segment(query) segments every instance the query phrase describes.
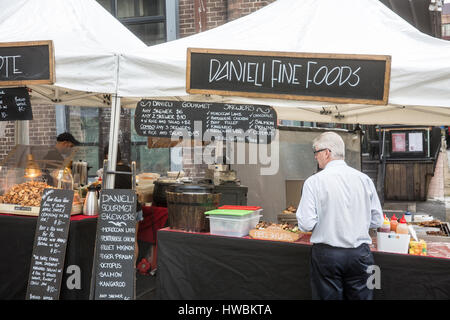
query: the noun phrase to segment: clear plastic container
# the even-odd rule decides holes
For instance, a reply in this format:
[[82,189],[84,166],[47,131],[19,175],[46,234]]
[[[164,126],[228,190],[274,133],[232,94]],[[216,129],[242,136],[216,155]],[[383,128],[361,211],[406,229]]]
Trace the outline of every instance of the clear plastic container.
[[211,215],[208,217],[210,220],[210,233],[216,235],[231,236],[238,237],[242,237],[248,235],[250,230],[255,227],[259,220],[262,215],[246,218],[241,219],[231,218],[227,218]]

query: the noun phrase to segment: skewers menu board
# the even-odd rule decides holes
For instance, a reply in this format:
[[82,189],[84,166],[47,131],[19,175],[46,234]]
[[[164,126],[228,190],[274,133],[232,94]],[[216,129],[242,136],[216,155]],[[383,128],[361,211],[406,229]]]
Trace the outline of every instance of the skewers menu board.
[[235,104],[203,102],[181,101],[141,100],[137,106],[135,116],[135,128],[137,133],[142,136],[171,138],[173,136],[186,137],[205,141],[210,140],[220,140],[259,143],[269,143],[275,136],[277,125],[277,114],[272,107],[264,105]]
[[93,281],[96,281],[91,286],[91,299],[100,300],[133,300],[135,297],[135,274],[134,261],[136,226],[136,195],[135,191],[127,189],[104,189],[100,196],[100,213],[98,218],[94,265],[93,268]]
[[58,300],[59,296],[63,272],[66,249],[74,191],[72,190],[48,189],[44,189],[37,221],[28,284],[26,296],[26,300]]

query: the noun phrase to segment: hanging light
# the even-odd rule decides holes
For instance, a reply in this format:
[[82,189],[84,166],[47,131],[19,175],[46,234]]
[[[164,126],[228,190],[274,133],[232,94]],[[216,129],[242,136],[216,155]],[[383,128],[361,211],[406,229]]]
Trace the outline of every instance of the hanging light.
[[25,178],[36,178],[42,175],[42,172],[36,162],[35,162],[32,154],[28,154],[27,157],[27,162],[25,170]]

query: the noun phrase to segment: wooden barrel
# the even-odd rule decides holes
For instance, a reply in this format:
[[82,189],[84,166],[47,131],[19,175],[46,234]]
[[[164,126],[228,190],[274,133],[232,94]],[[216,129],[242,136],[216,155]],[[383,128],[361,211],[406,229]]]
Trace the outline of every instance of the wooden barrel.
[[176,180],[165,179],[159,179],[154,182],[153,199],[153,205],[159,207],[167,207],[167,203],[166,192],[171,185],[176,184],[180,185],[180,183],[177,183]]
[[183,186],[175,186],[167,191],[166,192],[168,208],[168,223],[171,228],[176,229],[194,232],[209,232],[209,221],[205,216],[204,212],[215,209],[219,206],[221,193],[213,193],[213,186],[191,185],[185,185]]

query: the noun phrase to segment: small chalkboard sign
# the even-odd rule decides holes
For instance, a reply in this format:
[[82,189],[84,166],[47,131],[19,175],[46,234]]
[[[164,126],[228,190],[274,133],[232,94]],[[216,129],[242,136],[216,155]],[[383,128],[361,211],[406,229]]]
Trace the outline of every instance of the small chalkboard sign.
[[45,189],[42,197],[39,215],[37,221],[27,290],[26,297],[27,300],[55,300],[59,299],[67,243],[74,192],[71,190],[49,189]]
[[5,85],[12,86],[17,85],[42,84],[53,84],[55,81],[55,68],[53,42],[50,40],[46,41],[14,42],[0,43],[0,85]]
[[95,282],[91,287],[91,298],[98,300],[135,300],[135,261],[134,257],[135,247],[136,225],[136,195],[135,191],[127,189],[106,189],[101,192],[100,199],[100,211],[97,224],[95,255],[93,270],[93,278]]
[[382,55],[331,54],[274,52],[258,51],[203,49],[188,48],[187,61],[186,89],[188,93],[197,94],[211,94],[301,100],[327,101],[343,103],[387,104],[388,99],[391,63],[391,57]]
[[272,107],[264,105],[235,104],[203,102],[181,101],[141,100],[137,105],[135,116],[135,128],[138,135],[145,136],[170,138],[179,137],[209,141],[217,140],[260,143],[270,143],[276,134],[277,122],[277,114]]
[[27,88],[0,88],[0,121],[30,120],[33,120],[32,110],[31,106],[30,99]]

